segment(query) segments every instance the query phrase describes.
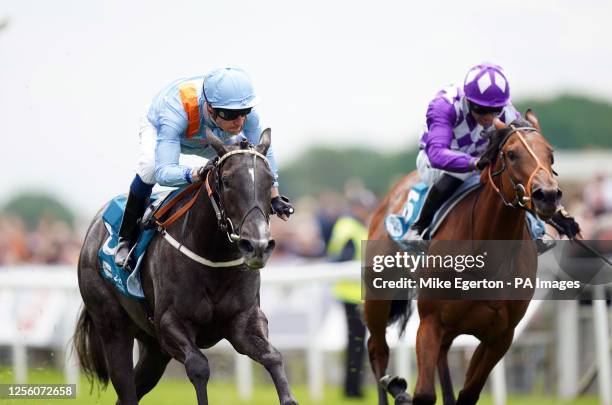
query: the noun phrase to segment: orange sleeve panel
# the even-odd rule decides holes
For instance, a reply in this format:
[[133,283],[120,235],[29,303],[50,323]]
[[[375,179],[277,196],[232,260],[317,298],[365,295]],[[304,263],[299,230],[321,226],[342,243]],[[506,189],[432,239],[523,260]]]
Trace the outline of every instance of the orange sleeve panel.
[[200,130],[200,116],[197,92],[196,86],[193,84],[184,84],[179,89],[180,97],[188,119],[187,138],[190,138]]

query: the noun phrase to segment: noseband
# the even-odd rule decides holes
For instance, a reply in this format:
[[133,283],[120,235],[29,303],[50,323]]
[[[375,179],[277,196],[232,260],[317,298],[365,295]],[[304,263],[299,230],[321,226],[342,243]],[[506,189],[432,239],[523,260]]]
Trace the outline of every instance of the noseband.
[[[216,160],[213,169],[208,171],[204,183],[207,190],[207,193],[216,216],[218,225],[221,230],[226,233],[230,242],[235,244],[240,238],[241,230],[244,223],[249,214],[254,211],[260,211],[267,221],[269,221],[269,215],[261,208],[257,202],[257,191],[255,175],[255,170],[258,157],[269,167],[269,163],[266,157],[250,147],[247,149],[239,149],[228,152]],[[245,213],[240,222],[236,231],[232,222],[226,213],[221,195],[222,184],[221,180],[220,171],[222,164],[231,156],[245,154],[253,155],[253,181],[254,185],[253,204],[249,210]],[[214,172],[215,181],[211,183],[210,176],[211,172]]]
[[[509,207],[516,208],[532,209],[532,196],[531,187],[533,178],[538,171],[543,170],[552,177],[550,170],[543,165],[532,149],[527,143],[523,135],[520,131],[537,131],[537,129],[532,127],[517,127],[511,126],[511,130],[504,138],[500,144],[499,149],[499,158],[502,163],[501,168],[493,174],[491,164],[487,168],[488,182],[501,198],[504,204]],[[493,178],[501,175],[507,168],[505,155],[502,148],[513,134],[516,134],[523,145],[527,150],[536,163],[536,167],[529,177],[526,186],[519,182],[515,181],[510,173],[507,174],[515,193],[515,198],[511,201],[507,201],[501,189],[494,183]],[[503,177],[500,177],[500,185],[503,181]]]

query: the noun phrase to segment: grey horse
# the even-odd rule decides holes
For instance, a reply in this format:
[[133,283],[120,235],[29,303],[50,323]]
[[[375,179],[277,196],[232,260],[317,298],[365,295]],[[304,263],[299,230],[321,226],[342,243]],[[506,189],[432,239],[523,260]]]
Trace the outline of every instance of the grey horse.
[[[207,140],[219,157],[209,176],[210,194],[204,185],[191,210],[166,229],[170,239],[161,234],[156,235],[150,244],[140,270],[146,305],[121,295],[101,274],[98,253],[108,234],[101,218],[103,208],[95,217],[87,233],[78,263],[78,277],[80,290],[84,303],[75,331],[74,343],[82,368],[92,383],[96,380],[104,387],[111,381],[118,396],[117,404],[128,405],[135,404],[157,384],[172,357],[185,365],[187,376],[194,385],[199,405],[208,404],[207,385],[210,375],[209,363],[201,348],[209,348],[225,337],[238,352],[262,364],[271,375],[282,405],[297,405],[288,383],[281,354],[268,341],[267,319],[260,308],[260,268],[264,266],[274,247],[269,230],[270,201],[273,176],[265,158],[272,137],[268,128],[262,133],[259,144],[254,149],[245,143],[227,146],[210,133]],[[139,359],[135,367],[132,358],[134,339],[139,341]],[[179,241],[175,247],[169,240]]]

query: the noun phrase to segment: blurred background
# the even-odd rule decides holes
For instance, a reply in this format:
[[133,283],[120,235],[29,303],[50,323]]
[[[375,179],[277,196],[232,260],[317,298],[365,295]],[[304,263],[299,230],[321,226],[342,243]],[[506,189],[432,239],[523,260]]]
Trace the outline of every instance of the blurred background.
[[[0,163],[0,273],[20,272],[40,285],[30,288],[0,285],[0,383],[79,381],[78,369],[66,349],[80,300],[74,286],[76,263],[84,234],[95,212],[114,195],[126,192],[136,163],[138,123],[145,106],[162,86],[178,77],[203,73],[218,65],[236,64],[248,70],[263,101],[259,110],[273,130],[273,145],[280,168],[280,190],[296,202],[296,214],[286,223],[274,220],[271,227],[278,246],[264,277],[262,304],[270,319],[271,339],[285,355],[289,377],[302,403],[344,403],[347,333],[361,310],[334,277],[308,277],[312,265],[321,273],[344,274],[356,252],[329,247],[336,220],[349,216],[363,223],[394,181],[415,168],[417,145],[428,102],[444,84],[461,83],[468,67],[485,60],[502,65],[508,73],[514,102],[522,112],[529,106],[538,114],[544,134],[556,149],[555,158],[568,210],[579,219],[586,239],[612,238],[612,82],[609,75],[612,4],[589,0],[580,3],[560,1],[382,2],[244,2],[145,1],[4,0],[0,6],[0,118],[4,150]],[[551,301],[540,305],[506,357],[504,383],[509,403],[600,403],[602,396],[595,365],[593,310],[588,299],[567,308]],[[275,393],[264,371],[236,357],[225,345],[209,352],[212,366],[211,402],[274,403]],[[160,385],[142,401],[153,405],[173,396],[195,404],[195,395],[180,365],[172,363]],[[350,366],[363,380],[350,403],[374,403],[374,382],[367,362]],[[396,342],[393,368],[414,374],[414,350],[410,342]],[[461,384],[472,346],[468,344],[451,353],[455,387]],[[112,387],[99,398],[83,385],[77,401],[115,403]],[[564,369],[563,335],[571,334],[570,375]],[[568,318],[577,328],[562,329]],[[351,263],[358,278],[359,264]]]

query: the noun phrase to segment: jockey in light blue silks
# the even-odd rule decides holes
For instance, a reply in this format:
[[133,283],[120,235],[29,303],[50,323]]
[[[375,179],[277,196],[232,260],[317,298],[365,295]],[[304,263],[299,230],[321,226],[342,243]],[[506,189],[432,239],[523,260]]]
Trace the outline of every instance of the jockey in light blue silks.
[[[420,139],[420,151],[417,157],[417,169],[422,180],[429,185],[429,190],[419,216],[404,237],[408,240],[422,240],[423,232],[430,225],[435,213],[441,206],[466,179],[483,169],[487,162],[481,157],[488,145],[488,139],[481,136],[492,127],[494,119],[498,118],[507,125],[521,117],[510,101],[510,85],[502,67],[492,64],[484,63],[472,67],[468,72],[462,86],[449,86],[441,90],[430,103],[426,115],[426,128]],[[552,219],[562,234],[573,237],[579,232],[579,226],[569,214],[561,207]],[[551,245],[538,240],[538,250],[543,251]]]
[[[178,79],[161,90],[154,98],[146,114],[142,119],[139,134],[139,159],[135,177],[131,184],[120,229],[115,261],[119,267],[125,267],[129,252],[138,232],[138,220],[142,215],[153,187],[157,183],[163,186],[179,186],[203,180],[208,167],[193,168],[179,164],[179,154],[191,154],[210,159],[217,154],[206,142],[206,129],[229,145],[245,137],[251,144],[258,144],[260,135],[264,129],[259,115],[254,108],[259,102],[249,77],[243,69],[235,67],[223,67],[212,70],[204,76]],[[271,146],[266,155],[275,177],[272,192],[272,212],[286,220],[294,211],[288,199],[279,195],[277,167]]]

